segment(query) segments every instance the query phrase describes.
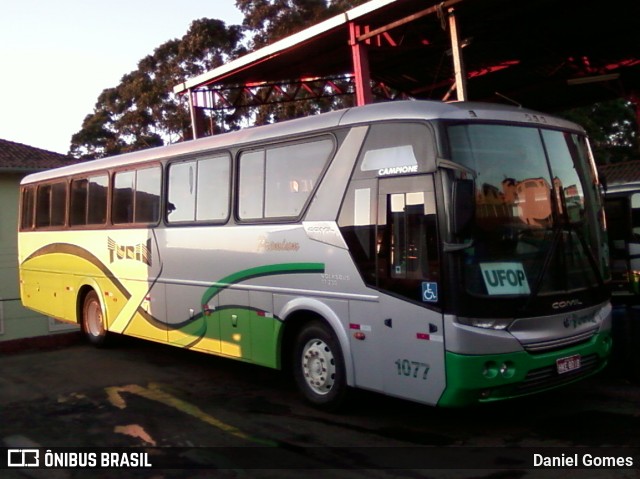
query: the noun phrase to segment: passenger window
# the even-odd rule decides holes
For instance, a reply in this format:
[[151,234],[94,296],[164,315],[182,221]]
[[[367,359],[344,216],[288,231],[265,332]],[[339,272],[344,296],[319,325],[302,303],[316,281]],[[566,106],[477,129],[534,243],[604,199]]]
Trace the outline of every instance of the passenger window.
[[260,219],[264,217],[264,150],[243,153],[240,159],[238,211],[240,218],[245,220]]
[[62,182],[57,183],[40,185],[37,192],[36,223],[37,227],[65,226],[66,204],[66,183]]
[[196,189],[195,180],[196,161],[190,161],[188,162],[170,164],[169,171],[168,202],[167,206],[168,222],[174,222],[194,221],[195,217],[195,199]]
[[112,220],[114,224],[118,224],[133,223],[134,192],[135,182],[135,171],[127,171],[125,172],[119,172],[114,175],[113,188]]
[[229,211],[230,179],[230,157],[226,154],[208,158],[171,164],[169,168],[169,178],[167,216],[167,220],[171,223],[199,221],[200,222],[225,221],[228,217]]
[[78,179],[71,182],[70,213],[70,225],[74,226],[79,225],[86,225],[88,181],[87,179]]
[[243,153],[240,159],[239,204],[238,214],[241,219],[259,219],[296,218],[300,216],[334,150],[334,142],[330,137],[274,146],[267,149]]
[[22,199],[21,222],[21,229],[30,229],[33,227],[34,217],[35,192],[35,188],[31,187],[25,187],[22,192]]
[[196,221],[223,221],[227,219],[229,215],[230,191],[230,176],[231,172],[230,159],[229,155],[225,155],[198,161],[197,179],[198,191],[196,202]]
[[108,176],[106,174],[94,177],[77,179],[71,182],[70,213],[70,224],[73,226],[96,225],[102,225],[106,224]]
[[136,173],[135,204],[134,223],[157,223],[159,219],[159,214],[161,186],[161,171],[160,167],[152,167],[138,170]]
[[106,174],[90,178],[88,184],[87,225],[103,225],[106,223],[107,215],[108,181],[108,177]]
[[156,223],[159,219],[159,215],[161,180],[161,170],[159,166],[155,166],[132,171],[117,172],[114,176],[112,218],[113,224],[142,223]]

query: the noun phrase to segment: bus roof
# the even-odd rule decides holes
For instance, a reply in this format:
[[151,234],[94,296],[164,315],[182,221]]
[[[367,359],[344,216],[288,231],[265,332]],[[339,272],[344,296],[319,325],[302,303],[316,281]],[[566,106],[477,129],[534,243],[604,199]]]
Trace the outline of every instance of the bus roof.
[[351,108],[258,127],[252,127],[241,130],[155,148],[148,149],[85,162],[32,174],[25,177],[20,184],[26,184],[58,177],[70,176],[91,171],[98,171],[116,167],[182,156],[199,152],[249,145],[256,142],[325,131],[331,128],[388,120],[427,120],[446,119],[450,120],[501,121],[531,123],[583,132],[582,128],[575,124],[559,118],[515,106],[499,104],[467,102],[457,102],[447,103],[435,101],[396,101]]

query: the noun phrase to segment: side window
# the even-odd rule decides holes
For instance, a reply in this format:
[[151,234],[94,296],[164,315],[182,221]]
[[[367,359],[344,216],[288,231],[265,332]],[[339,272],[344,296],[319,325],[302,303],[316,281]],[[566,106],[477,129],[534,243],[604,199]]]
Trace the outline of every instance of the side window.
[[167,218],[170,223],[200,221],[205,222],[224,221],[228,218],[229,210],[230,180],[230,158],[227,154],[213,157],[171,164],[169,168]]
[[73,226],[96,225],[104,225],[106,222],[108,177],[107,174],[89,178],[74,179],[71,183],[70,206],[70,224]]
[[240,159],[238,211],[239,217],[246,220],[260,219],[264,217],[264,158],[265,154],[264,150],[243,153]]
[[153,167],[140,169],[136,171],[135,197],[134,223],[158,223],[160,216],[161,169],[158,165]]
[[88,180],[83,178],[84,179],[75,179],[71,181],[70,204],[70,225],[75,226],[86,225],[87,221],[86,217],[87,211],[87,202]]
[[106,223],[107,215],[108,181],[108,177],[106,174],[90,178],[88,182],[88,195],[87,218],[87,224],[92,225],[103,225]]
[[334,142],[329,136],[308,141],[276,145],[263,149],[243,153],[240,158],[238,213],[240,219],[249,220],[284,218],[296,218],[300,216],[334,150]]
[[159,219],[161,180],[161,169],[158,165],[131,171],[116,172],[114,176],[113,189],[112,220],[114,224],[141,223],[156,223]]
[[198,161],[198,171],[197,175],[198,185],[198,192],[196,200],[196,221],[224,221],[229,217],[231,164],[229,155],[225,155]]
[[66,183],[62,182],[46,184],[38,186],[36,202],[37,202],[36,211],[36,227],[59,227],[65,225],[66,203],[66,193],[67,195]]
[[116,172],[113,181],[113,193],[112,216],[112,222],[115,224],[120,224],[133,223],[134,194],[135,182],[135,171]]
[[35,194],[35,187],[26,187],[22,190],[21,213],[21,229],[31,229],[34,224],[34,216]]

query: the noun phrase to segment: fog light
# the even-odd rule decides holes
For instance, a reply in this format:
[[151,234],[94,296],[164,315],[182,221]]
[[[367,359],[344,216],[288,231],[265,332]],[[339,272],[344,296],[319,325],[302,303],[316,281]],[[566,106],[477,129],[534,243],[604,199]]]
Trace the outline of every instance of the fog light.
[[497,363],[493,361],[487,361],[484,366],[483,373],[482,373],[487,379],[491,379],[495,378],[498,374],[499,370]]
[[508,361],[507,361],[500,366],[500,374],[505,378],[512,378],[515,374],[515,366],[512,362]]

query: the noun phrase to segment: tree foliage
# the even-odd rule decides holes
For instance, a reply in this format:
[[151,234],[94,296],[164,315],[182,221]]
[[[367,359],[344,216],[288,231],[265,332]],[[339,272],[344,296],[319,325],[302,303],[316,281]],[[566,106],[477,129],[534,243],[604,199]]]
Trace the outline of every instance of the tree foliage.
[[272,43],[307,27],[364,3],[369,0],[338,0],[334,1],[320,0],[236,0],[236,6],[245,16],[243,25],[252,38],[250,48],[256,49]]
[[[192,138],[191,121],[187,103],[174,97],[172,90],[175,85],[244,54],[249,50],[255,50],[361,4],[368,0],[236,0],[236,6],[244,15],[243,25],[227,25],[218,19],[196,19],[182,38],[170,40],[161,45],[151,54],[140,61],[136,70],[124,75],[117,86],[105,89],[99,96],[92,113],[86,116],[80,130],[72,136],[70,154],[79,159],[95,158],[142,149]],[[565,116],[584,126],[592,138],[597,161],[607,163],[640,157],[640,146],[634,108],[629,101],[620,100],[569,111]],[[222,124],[226,130],[237,128],[241,123],[264,124],[350,105],[351,98],[325,98],[258,107],[252,110],[208,113],[207,123],[208,135],[219,132]]]
[[181,39],[170,40],[159,46],[153,53],[139,61],[137,70],[124,75],[116,87],[106,89],[99,95],[93,112],[85,117],[81,130],[72,136],[70,154],[77,158],[88,159],[143,149],[189,138],[191,133],[189,108],[173,96],[172,89],[177,84],[222,64],[229,58],[242,54],[244,50],[240,43],[242,36],[241,26],[228,26],[220,20],[202,18],[193,22],[188,31]]
[[636,115],[635,106],[632,102],[622,99],[618,99],[610,101],[597,103],[589,106],[569,110],[563,114],[566,118],[579,124],[586,130],[589,136],[597,164],[607,164],[640,159],[640,140],[638,136],[639,130]]

